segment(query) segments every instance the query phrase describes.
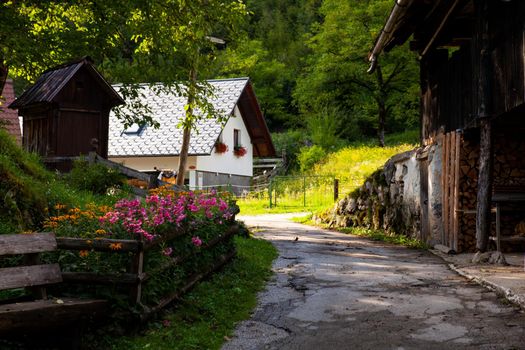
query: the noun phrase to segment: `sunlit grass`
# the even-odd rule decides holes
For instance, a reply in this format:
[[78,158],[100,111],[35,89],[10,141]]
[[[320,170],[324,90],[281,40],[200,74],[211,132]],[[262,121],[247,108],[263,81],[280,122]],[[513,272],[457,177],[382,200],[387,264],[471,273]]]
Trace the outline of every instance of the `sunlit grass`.
[[[277,200],[274,199],[271,209],[268,190],[259,192],[246,199],[239,199],[238,203],[241,209],[241,214],[246,215],[306,211],[319,212],[334,205],[333,179],[339,179],[339,199],[363,184],[368,176],[384,165],[387,160],[396,154],[411,150],[416,147],[419,133],[417,130],[410,130],[403,133],[387,135],[386,140],[387,146],[383,148],[376,145],[376,140],[352,144],[332,153],[328,153],[323,161],[315,165],[313,169],[307,174],[300,174],[295,178],[286,178],[278,180],[272,185],[278,188]],[[303,175],[314,175],[310,180],[307,176],[308,184],[304,185]],[[302,188],[307,188],[304,194]]]

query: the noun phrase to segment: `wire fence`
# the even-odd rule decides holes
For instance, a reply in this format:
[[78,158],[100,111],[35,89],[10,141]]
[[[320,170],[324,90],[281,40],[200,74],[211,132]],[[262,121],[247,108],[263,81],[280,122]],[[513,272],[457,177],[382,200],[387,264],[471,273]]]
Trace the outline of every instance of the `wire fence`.
[[337,199],[341,198],[359,186],[346,179],[337,179],[333,176],[303,175],[301,176],[274,176],[267,182],[255,184],[250,186],[229,184],[218,185],[200,186],[197,190],[206,192],[214,190],[220,192],[229,192],[236,195],[239,202],[244,203],[253,203],[257,202],[261,206],[269,208],[290,208],[305,209],[326,207],[332,205]]

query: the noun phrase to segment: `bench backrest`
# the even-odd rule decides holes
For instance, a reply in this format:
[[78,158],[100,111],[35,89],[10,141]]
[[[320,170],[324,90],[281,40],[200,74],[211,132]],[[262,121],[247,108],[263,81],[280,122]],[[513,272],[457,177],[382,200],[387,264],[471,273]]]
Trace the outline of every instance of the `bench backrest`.
[[44,252],[56,251],[57,245],[54,234],[50,233],[33,233],[26,234],[0,235],[0,257],[15,255],[26,255],[25,263],[27,266],[0,268],[0,290],[5,290],[19,288],[41,286],[62,282],[62,275],[58,264],[39,264],[38,254]]

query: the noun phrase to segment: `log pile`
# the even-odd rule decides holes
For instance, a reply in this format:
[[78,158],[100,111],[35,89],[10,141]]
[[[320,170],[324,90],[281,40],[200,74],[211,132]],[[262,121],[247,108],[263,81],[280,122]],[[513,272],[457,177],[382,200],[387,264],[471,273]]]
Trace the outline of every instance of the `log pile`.
[[463,135],[460,151],[459,194],[459,209],[462,210],[459,215],[458,251],[474,251],[476,246],[476,215],[468,212],[476,209],[478,168],[479,148],[479,142],[473,137],[469,135]]

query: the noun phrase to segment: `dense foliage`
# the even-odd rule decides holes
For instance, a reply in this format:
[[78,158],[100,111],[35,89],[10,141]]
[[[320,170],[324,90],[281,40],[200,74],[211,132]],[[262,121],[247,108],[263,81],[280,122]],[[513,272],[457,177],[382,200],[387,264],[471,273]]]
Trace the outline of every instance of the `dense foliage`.
[[372,75],[365,73],[368,67],[367,56],[393,5],[392,0],[355,0],[343,2],[336,0],[283,1],[269,0],[247,1],[247,7],[253,13],[245,27],[245,37],[229,47],[225,54],[219,57],[218,73],[226,76],[247,75],[253,79],[255,88],[271,129],[275,131],[282,131],[288,128],[306,128],[308,135],[308,141],[329,150],[341,147],[345,141],[362,139],[377,135],[382,126],[387,133],[416,127],[418,122],[418,76],[416,59],[407,48],[399,48],[381,56],[378,68]]

